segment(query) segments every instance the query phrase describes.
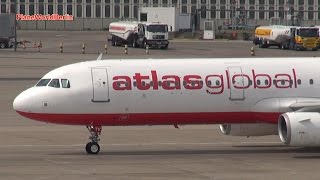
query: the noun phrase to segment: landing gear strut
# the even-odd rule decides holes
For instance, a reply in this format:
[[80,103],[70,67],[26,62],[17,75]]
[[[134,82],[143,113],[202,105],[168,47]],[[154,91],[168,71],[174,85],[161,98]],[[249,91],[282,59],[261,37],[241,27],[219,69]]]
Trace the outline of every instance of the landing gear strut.
[[99,135],[101,135],[101,133],[102,127],[100,126],[87,126],[87,128],[91,135],[90,134],[89,140],[91,140],[91,142],[87,143],[86,148],[86,152],[89,154],[98,154],[100,150],[100,147],[98,143],[100,140]]

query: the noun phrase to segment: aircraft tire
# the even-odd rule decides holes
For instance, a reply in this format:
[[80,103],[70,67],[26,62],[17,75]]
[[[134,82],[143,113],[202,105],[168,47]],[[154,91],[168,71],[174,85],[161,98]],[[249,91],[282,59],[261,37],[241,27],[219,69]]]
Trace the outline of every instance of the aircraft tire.
[[98,154],[100,150],[100,147],[98,143],[94,142],[89,142],[88,144],[87,142],[86,148],[86,152],[89,154]]

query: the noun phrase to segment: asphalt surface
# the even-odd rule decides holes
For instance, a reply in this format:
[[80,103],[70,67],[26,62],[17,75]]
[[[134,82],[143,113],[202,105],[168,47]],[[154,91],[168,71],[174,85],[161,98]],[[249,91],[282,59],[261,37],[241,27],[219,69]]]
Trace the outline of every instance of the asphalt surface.
[[[12,100],[23,90],[34,85],[46,72],[63,65],[88,60],[93,60],[97,58],[99,53],[104,52],[106,33],[102,32],[63,32],[19,31],[19,40],[22,39],[31,41],[26,49],[18,48],[17,53],[10,49],[0,50],[0,175],[0,179],[13,180],[28,179],[32,180],[81,179],[89,180],[94,179],[140,179],[152,180],[165,179],[211,179],[316,179],[320,179],[320,173],[317,166],[320,161],[320,148],[306,148],[288,147],[281,144],[278,136],[254,137],[233,137],[222,135],[217,125],[182,126],[178,130],[171,126],[108,127],[103,127],[101,138],[101,151],[99,155],[87,155],[84,148],[89,135],[85,127],[79,126],[67,126],[41,123],[23,118],[12,110]],[[152,49],[147,56],[145,50],[129,48],[129,53],[125,56],[123,47],[112,47],[108,44],[108,52],[103,57],[107,59],[138,58],[146,58],[235,57],[246,57],[251,58],[250,51],[252,42],[219,40],[211,41],[185,40],[172,40],[168,50]],[[284,51],[276,48],[264,49],[255,48],[256,57],[306,57],[319,56],[319,52],[311,51]],[[39,51],[35,48],[28,47],[35,41],[41,41],[43,48]],[[64,46],[63,53],[58,52],[61,41]],[[86,53],[82,54],[82,43],[86,43]]]

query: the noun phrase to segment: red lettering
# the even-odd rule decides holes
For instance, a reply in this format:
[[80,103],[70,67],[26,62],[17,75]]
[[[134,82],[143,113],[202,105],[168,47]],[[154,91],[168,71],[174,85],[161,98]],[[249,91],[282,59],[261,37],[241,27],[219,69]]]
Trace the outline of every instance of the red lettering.
[[43,20],[63,21],[62,20],[70,21],[74,20],[74,16],[68,14],[62,15],[54,14],[48,15],[36,14],[32,15],[16,14],[16,20],[24,20],[28,21]]
[[295,69],[292,69],[293,73],[294,83],[296,89],[297,87],[297,81]]
[[142,80],[148,80],[149,78],[149,76],[143,76],[139,73],[135,73],[135,76],[134,74],[133,79],[137,80],[136,81],[137,87],[139,90],[146,90],[150,89],[150,84],[145,82],[145,81]]
[[228,89],[230,89],[230,84],[229,71],[228,70],[224,71],[226,72],[227,86]]
[[292,86],[292,80],[290,75],[288,74],[276,74],[275,76],[276,80],[274,81],[276,81],[275,86],[277,88],[291,88]]
[[184,76],[184,83],[185,81],[184,87],[187,89],[194,90],[201,89],[203,86],[204,85],[200,83],[201,79],[201,76],[197,75],[188,75]]
[[22,19],[23,15],[24,14],[16,14],[16,20],[18,20]]
[[[234,83],[233,87],[234,85],[234,88],[239,89],[246,89],[250,87],[250,80],[251,80],[249,76],[245,74],[235,74],[232,78],[232,82],[242,82],[242,84],[240,84],[240,86],[235,83]],[[239,78],[241,79],[237,81],[236,79]],[[246,81],[245,80],[246,77]],[[244,83],[246,82],[246,84]]]
[[207,94],[222,94],[225,88],[231,88],[231,84],[235,89],[248,89],[252,84],[254,89],[267,89],[273,86],[276,88],[297,88],[297,78],[295,69],[292,69],[292,74],[275,74],[273,82],[270,74],[257,74],[253,68],[252,71],[252,76],[245,74],[236,74],[230,75],[228,70],[225,70],[225,74],[216,74],[206,75],[203,83],[201,75],[185,75],[183,79],[176,75],[164,75],[159,78],[156,70],[151,70],[151,75],[141,75],[141,73],[136,73],[132,76],[114,76],[112,86],[114,90],[124,91],[125,90],[132,90],[133,85],[139,90],[158,90],[160,87],[164,90],[179,90],[183,88],[187,90],[197,90],[202,89],[205,82],[206,90]]
[[117,76],[113,77],[113,79],[114,81],[112,85],[114,90],[132,90],[131,79],[130,77],[126,76]]
[[[166,90],[168,90],[181,89],[180,80],[180,78],[178,76],[174,75],[166,75],[162,77],[163,82],[162,83],[162,88]],[[173,84],[173,86],[170,85]],[[167,79],[172,79],[170,80]]]
[[[263,89],[270,88],[272,83],[271,78],[268,74],[255,74],[255,72],[252,68],[253,80],[254,88],[259,88]],[[261,82],[264,82],[266,80],[269,82],[263,86]],[[258,84],[257,80],[258,81],[259,80],[261,84]]]
[[[213,90],[208,90],[207,88],[206,92],[210,94],[220,94],[224,91],[224,87],[223,76],[221,75],[208,75],[207,77],[206,75],[205,82],[207,87]],[[218,81],[219,83],[217,86],[217,82],[216,85],[212,85]],[[216,89],[219,91],[212,91]],[[211,81],[210,85],[209,82],[209,81]]]
[[159,85],[158,82],[157,72],[154,70],[151,71],[151,72],[153,84],[153,88],[154,90],[158,90]]

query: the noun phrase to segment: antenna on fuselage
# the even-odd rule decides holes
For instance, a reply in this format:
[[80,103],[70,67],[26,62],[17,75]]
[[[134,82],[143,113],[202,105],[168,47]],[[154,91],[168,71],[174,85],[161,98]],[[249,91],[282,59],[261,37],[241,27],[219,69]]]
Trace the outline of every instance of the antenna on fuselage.
[[101,52],[97,59],[97,61],[99,60],[103,60],[102,59],[103,54]]

